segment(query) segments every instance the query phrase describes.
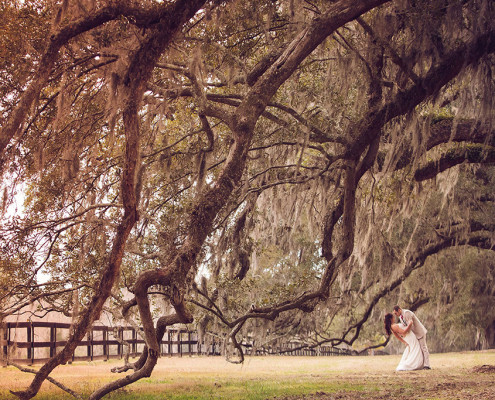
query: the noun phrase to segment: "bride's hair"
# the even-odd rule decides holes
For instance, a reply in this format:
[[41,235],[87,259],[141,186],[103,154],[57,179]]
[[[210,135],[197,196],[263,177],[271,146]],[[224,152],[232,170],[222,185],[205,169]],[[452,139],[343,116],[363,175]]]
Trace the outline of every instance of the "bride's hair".
[[389,313],[385,315],[384,322],[385,329],[388,335],[391,335],[392,333],[391,327],[393,319],[393,314]]

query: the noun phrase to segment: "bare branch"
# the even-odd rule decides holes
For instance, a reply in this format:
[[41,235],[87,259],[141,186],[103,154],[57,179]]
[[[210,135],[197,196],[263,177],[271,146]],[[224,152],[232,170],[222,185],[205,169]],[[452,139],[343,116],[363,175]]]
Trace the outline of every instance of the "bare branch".
[[[47,377],[47,380],[61,389],[72,396],[78,399],[82,399],[81,395],[73,391],[69,388],[51,377]],[[37,371],[29,368],[24,367],[12,361],[7,360],[7,365],[10,365],[15,367],[21,371],[23,372],[35,374],[37,373]],[[20,393],[11,391],[12,394],[17,395]]]

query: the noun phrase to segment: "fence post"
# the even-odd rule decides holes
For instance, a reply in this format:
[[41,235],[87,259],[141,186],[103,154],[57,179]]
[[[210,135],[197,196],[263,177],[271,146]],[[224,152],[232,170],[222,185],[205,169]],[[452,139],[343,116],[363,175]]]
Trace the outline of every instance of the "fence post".
[[137,351],[137,334],[135,329],[133,326],[132,331],[132,354],[133,356],[136,355]]
[[171,331],[169,330],[167,331],[168,339],[168,350],[169,356],[172,356],[172,348],[173,350],[172,344]]
[[[69,361],[70,364],[75,361],[77,346],[72,353],[71,361]],[[71,324],[69,328],[69,336],[68,334],[69,338],[73,332],[73,325]]]
[[178,332],[178,340],[179,354],[181,358],[182,356],[182,330],[179,329]]
[[52,324],[54,325],[50,326],[50,350],[49,355],[50,353],[50,358],[54,356],[56,353],[56,324]]
[[93,361],[93,329],[92,326],[88,332],[88,339],[87,352],[87,356],[91,359],[89,360]]
[[123,336],[124,338],[123,331],[123,327],[119,327],[118,332],[119,342],[118,347],[119,345],[119,354],[121,359],[123,356],[123,351],[124,353],[123,346]]
[[31,357],[31,344],[30,346],[31,340],[31,327],[28,325],[26,328],[27,339],[26,339],[28,344],[27,351],[27,359],[30,359]]
[[6,363],[8,356],[8,347],[9,343],[8,340],[9,338],[8,333],[10,332],[10,328],[9,323],[2,323],[0,326],[1,327],[0,331],[3,342],[2,351],[2,362],[5,361]]
[[106,356],[104,361],[108,361],[109,357],[108,338],[108,327],[105,327],[105,328],[102,333],[103,335],[103,356]]
[[27,357],[31,364],[30,365],[34,364],[34,355],[35,357],[34,350],[34,327],[32,321],[29,321],[29,323],[26,329],[27,331],[27,340],[28,344],[27,353]]

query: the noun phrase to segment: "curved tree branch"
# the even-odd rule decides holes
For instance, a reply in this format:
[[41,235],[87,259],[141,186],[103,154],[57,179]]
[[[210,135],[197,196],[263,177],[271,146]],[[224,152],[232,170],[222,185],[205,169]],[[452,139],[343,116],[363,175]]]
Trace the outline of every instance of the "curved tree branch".
[[438,160],[429,162],[416,170],[414,174],[414,179],[419,182],[433,178],[440,173],[457,165],[464,163],[491,164],[495,162],[495,148],[478,145],[470,145],[465,148],[460,149],[458,148],[452,149],[443,154]]
[[457,76],[462,70],[478,61],[483,57],[495,51],[495,29],[472,39],[467,43],[446,54],[439,63],[431,67],[427,74],[409,89],[399,93],[390,101],[383,106],[379,106],[370,110],[367,115],[354,129],[359,134],[353,144],[346,150],[344,158],[350,158],[359,156],[361,149],[366,148],[380,133],[380,128],[397,116],[402,115],[412,110],[419,104],[437,93],[444,86]]
[[[82,399],[82,396],[72,390],[58,381],[51,377],[48,377],[47,380],[72,396],[78,399]],[[15,367],[21,371],[24,372],[35,374],[37,373],[37,371],[29,368],[24,367],[14,362],[7,360],[7,365],[11,365]]]

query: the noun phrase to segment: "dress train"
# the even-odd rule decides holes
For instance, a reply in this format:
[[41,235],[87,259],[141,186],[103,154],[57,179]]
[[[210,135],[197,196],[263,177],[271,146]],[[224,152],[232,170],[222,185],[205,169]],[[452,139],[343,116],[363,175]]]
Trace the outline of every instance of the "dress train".
[[405,371],[422,369],[424,365],[423,354],[421,350],[419,342],[414,333],[408,332],[403,338],[408,344],[396,369],[396,371]]

